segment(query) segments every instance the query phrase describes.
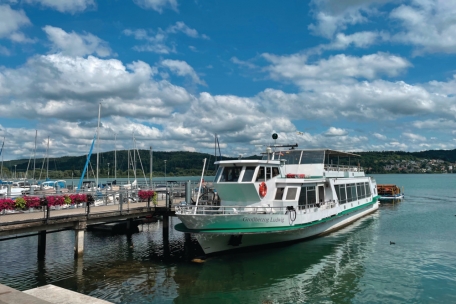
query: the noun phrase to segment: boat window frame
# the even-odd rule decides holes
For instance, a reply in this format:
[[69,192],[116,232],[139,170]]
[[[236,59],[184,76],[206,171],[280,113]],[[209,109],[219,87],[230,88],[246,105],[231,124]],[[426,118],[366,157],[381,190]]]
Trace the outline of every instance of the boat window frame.
[[[296,200],[297,194],[298,186],[289,186],[288,188],[287,186],[285,200],[289,201],[293,201]],[[294,194],[293,198],[289,198],[289,194],[291,195],[293,195],[293,191],[294,189]],[[291,194],[290,193],[291,191]]]
[[[283,198],[285,191],[285,187],[277,187],[276,189],[275,196],[275,200],[283,200]],[[277,197],[279,194],[280,192],[280,196],[279,198]]]
[[[239,182],[245,183],[249,183],[253,182],[254,176],[255,178],[256,171],[258,166],[252,165],[245,165],[244,167],[243,165],[242,176],[242,180],[240,177]],[[245,177],[247,172],[251,172],[246,170],[248,169],[246,168],[253,168],[253,170],[252,174],[250,178],[250,180],[244,180]]]
[[[222,174],[220,175],[219,182],[228,183],[238,183],[240,179],[243,167],[233,165],[231,166],[224,166],[223,169],[224,167]],[[238,171],[237,174],[235,174],[233,175],[238,177],[236,178],[233,177],[231,180],[227,180],[229,174],[233,172],[234,171]],[[222,181],[222,177],[224,178]],[[227,170],[228,168],[229,170],[229,171]]]

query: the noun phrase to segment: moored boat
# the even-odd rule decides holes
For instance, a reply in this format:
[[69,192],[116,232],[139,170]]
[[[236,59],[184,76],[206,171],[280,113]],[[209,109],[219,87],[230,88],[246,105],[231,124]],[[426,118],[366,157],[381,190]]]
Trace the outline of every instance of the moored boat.
[[393,184],[378,184],[377,187],[377,191],[379,195],[379,200],[382,201],[399,201],[403,199],[404,198],[404,194],[398,186]]
[[[176,230],[194,234],[206,254],[247,247],[292,241],[324,234],[342,227],[364,216],[377,210],[379,206],[376,183],[372,177],[367,177],[360,166],[332,164],[342,158],[360,157],[355,154],[327,149],[307,150],[298,150],[295,146],[275,146],[269,147],[261,160],[232,160],[215,162],[220,165],[213,183],[221,199],[220,205],[193,205],[176,207],[176,214],[183,223],[174,226]],[[280,149],[290,147],[290,151]]]

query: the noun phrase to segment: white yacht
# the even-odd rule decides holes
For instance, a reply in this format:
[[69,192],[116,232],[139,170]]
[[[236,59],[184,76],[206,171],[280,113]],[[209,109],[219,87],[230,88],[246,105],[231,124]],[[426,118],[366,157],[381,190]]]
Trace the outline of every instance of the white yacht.
[[[175,230],[194,234],[206,254],[247,247],[293,241],[323,234],[340,228],[364,216],[377,210],[379,206],[376,183],[373,178],[365,176],[363,169],[359,166],[352,166],[349,162],[360,155],[327,149],[305,150],[296,149],[297,145],[287,146],[276,146],[269,147],[261,160],[233,160],[216,162],[219,166],[214,182],[214,187],[221,199],[219,205],[193,205],[176,207],[176,215],[183,222],[175,226]],[[346,165],[339,165],[341,157],[346,160]]]

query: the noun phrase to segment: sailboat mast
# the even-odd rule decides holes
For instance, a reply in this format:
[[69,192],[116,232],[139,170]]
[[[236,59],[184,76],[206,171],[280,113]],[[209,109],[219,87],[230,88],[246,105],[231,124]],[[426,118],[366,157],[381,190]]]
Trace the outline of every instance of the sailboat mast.
[[49,144],[50,138],[48,135],[47,150],[47,165],[46,176],[46,180],[50,179],[49,178],[48,174],[49,168]]
[[0,150],[0,154],[2,157],[1,167],[0,172],[0,179],[3,179],[3,155],[2,153],[6,137],[4,137],[4,138],[1,149]]
[[153,162],[153,153],[152,146],[150,146],[150,187],[152,190],[152,178]]
[[36,166],[35,168],[36,162],[36,154],[37,138],[37,129],[36,131],[35,140],[34,155],[33,170],[33,176],[32,178],[34,182],[35,179],[35,170]]
[[133,135],[133,141],[134,145],[133,150],[133,162],[132,166],[134,175],[134,179],[136,180],[136,166],[137,168],[136,163],[136,141],[134,136],[134,132]]
[[114,179],[116,180],[116,173],[117,169],[116,171],[117,165],[117,156],[116,158],[117,147],[116,140],[117,134],[115,134],[115,150],[114,159],[115,157],[114,161],[114,165],[115,171],[114,169],[115,177]]
[[130,184],[130,179],[128,178],[130,178],[129,174],[130,160],[130,150],[128,150],[127,157],[127,170],[128,184]]
[[101,103],[99,103],[98,121],[97,132],[97,157],[96,174],[96,188],[98,188],[99,182],[99,133],[100,121],[101,107]]

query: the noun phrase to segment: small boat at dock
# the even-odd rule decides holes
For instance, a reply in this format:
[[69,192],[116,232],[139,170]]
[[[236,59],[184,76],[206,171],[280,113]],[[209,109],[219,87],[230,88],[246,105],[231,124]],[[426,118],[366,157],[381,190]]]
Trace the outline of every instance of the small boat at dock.
[[379,197],[380,195],[379,200],[382,201],[388,202],[389,201],[398,201],[403,199],[404,198],[404,194],[398,186],[393,184],[378,184],[377,186],[377,190]]

